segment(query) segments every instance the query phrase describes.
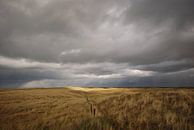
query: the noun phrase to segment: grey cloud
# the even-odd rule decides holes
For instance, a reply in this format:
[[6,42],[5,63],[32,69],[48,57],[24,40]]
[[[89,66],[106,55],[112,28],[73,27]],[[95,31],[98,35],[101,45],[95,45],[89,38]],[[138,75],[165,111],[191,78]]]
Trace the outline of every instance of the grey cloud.
[[130,23],[131,21],[135,22],[139,22],[139,21],[143,23],[144,22],[152,24],[158,24],[156,25],[162,24],[167,21],[172,21],[177,29],[190,28],[190,26],[193,26],[194,17],[192,12],[194,11],[193,7],[194,5],[194,1],[192,0],[184,0],[186,1],[178,0],[162,0],[164,1],[158,0],[131,0],[130,3],[130,8],[128,8],[126,15],[126,20]]
[[175,61],[167,61],[156,64],[152,64],[144,65],[136,66],[136,68],[144,70],[149,70],[154,71],[166,73],[164,72],[174,72],[178,71],[187,70],[191,68],[194,68],[193,62],[192,60],[188,60],[184,59],[185,60]]
[[[77,85],[104,86],[157,85],[170,85],[171,78],[174,85],[193,84],[192,78],[186,75],[193,75],[194,62],[193,64],[194,54],[194,37],[194,18],[192,12],[194,12],[194,4],[193,0],[123,0],[65,0],[47,0],[43,1],[35,0],[0,0],[0,56],[1,74],[0,79],[5,80],[18,80],[25,81],[20,84],[39,84],[46,85],[50,84],[54,85],[59,81],[61,85],[73,84]],[[169,75],[169,73],[176,73],[177,71],[178,75]],[[26,59],[25,63],[20,59]],[[185,71],[183,75],[180,71]],[[91,76],[90,79],[85,77]],[[182,77],[189,77],[187,79]]]

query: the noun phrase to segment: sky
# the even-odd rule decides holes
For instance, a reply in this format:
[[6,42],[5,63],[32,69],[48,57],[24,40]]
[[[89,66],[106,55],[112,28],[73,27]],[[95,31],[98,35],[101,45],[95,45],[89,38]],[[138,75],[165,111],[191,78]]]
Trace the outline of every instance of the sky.
[[0,0],[0,88],[7,87],[20,88],[43,87],[80,86],[109,87],[115,87],[154,86],[172,87],[194,86],[194,0]]

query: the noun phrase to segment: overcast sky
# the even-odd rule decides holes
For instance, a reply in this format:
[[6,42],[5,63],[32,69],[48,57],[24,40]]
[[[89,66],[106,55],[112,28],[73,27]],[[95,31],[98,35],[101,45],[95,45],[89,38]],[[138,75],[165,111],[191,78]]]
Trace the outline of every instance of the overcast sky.
[[135,86],[194,86],[194,0],[0,0],[0,87],[39,87],[72,86],[126,87]]

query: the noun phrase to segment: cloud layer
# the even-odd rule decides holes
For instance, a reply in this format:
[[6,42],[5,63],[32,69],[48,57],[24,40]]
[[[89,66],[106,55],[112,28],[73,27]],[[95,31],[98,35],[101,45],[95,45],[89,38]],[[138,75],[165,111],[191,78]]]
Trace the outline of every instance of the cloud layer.
[[74,85],[85,86],[142,86],[194,86],[194,17],[192,13],[194,12],[194,4],[193,0],[123,0],[97,0],[27,0],[0,0],[0,87],[37,87]]

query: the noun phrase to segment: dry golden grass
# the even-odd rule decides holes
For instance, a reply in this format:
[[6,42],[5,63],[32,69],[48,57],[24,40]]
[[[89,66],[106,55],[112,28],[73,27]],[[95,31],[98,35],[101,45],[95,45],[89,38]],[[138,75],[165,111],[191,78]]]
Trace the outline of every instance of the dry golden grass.
[[8,90],[0,90],[0,130],[76,130],[194,130],[194,89],[154,88],[147,89],[143,88],[111,88],[107,89],[99,88],[79,88],[67,87],[69,88],[47,89],[20,89],[16,90],[12,89]]

